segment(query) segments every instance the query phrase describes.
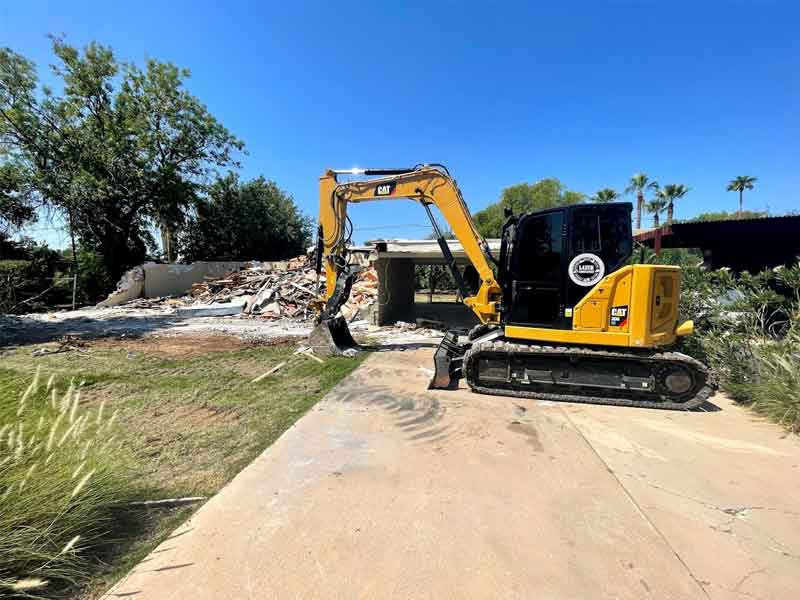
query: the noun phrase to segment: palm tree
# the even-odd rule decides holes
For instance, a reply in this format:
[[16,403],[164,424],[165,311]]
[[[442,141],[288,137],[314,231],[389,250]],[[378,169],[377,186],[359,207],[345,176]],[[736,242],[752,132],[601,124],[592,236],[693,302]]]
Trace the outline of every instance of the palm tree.
[[739,191],[739,207],[737,216],[741,217],[743,209],[743,192],[745,189],[752,190],[757,179],[756,177],[748,176],[737,176],[736,178],[730,181],[727,187],[727,191]]
[[642,212],[645,206],[645,199],[644,194],[647,189],[653,190],[658,189],[658,184],[654,181],[650,181],[648,176],[644,173],[640,172],[630,178],[628,188],[627,186],[624,193],[635,193],[637,198],[636,209],[636,228],[641,230]]
[[595,195],[591,199],[592,201],[598,203],[605,203],[612,202],[620,198],[620,194],[615,190],[611,188],[603,188],[598,190]]
[[656,229],[660,226],[660,213],[664,211],[668,204],[668,199],[663,190],[657,190],[654,198],[647,204],[646,208],[653,216],[653,224]]
[[674,201],[683,197],[688,193],[689,189],[688,187],[682,184],[666,184],[663,189],[663,195],[667,201],[667,225],[671,224],[673,220],[674,206]]

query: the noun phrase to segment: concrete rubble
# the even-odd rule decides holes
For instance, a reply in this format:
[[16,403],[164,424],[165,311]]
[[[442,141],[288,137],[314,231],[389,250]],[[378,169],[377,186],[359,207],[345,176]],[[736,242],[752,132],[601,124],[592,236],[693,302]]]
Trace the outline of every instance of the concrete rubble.
[[[324,274],[318,278],[311,262],[307,257],[301,256],[284,262],[272,263],[250,262],[239,270],[230,272],[221,277],[206,277],[204,281],[193,284],[187,295],[181,297],[137,298],[120,306],[123,308],[174,308],[183,316],[205,316],[241,314],[255,318],[307,321],[314,317],[312,302],[319,294],[325,283]],[[365,314],[378,297],[378,278],[374,268],[366,267],[358,276],[348,300],[340,311],[349,322]]]
[[[279,263],[247,263],[239,270],[215,277],[206,276],[204,282],[194,284],[190,293],[180,296],[137,297],[115,306],[88,307],[77,310],[9,316],[0,315],[0,347],[24,343],[42,343],[59,339],[64,336],[101,337],[196,335],[228,335],[247,340],[295,339],[307,336],[312,331],[314,315],[311,304],[317,284],[312,264],[305,257]],[[405,346],[436,345],[441,334],[426,321],[393,323],[387,326],[374,325],[374,310],[378,304],[378,279],[375,269],[367,264],[354,284],[349,300],[341,310],[358,342],[368,345],[379,345],[397,349]],[[325,279],[321,276],[318,289],[324,289]]]

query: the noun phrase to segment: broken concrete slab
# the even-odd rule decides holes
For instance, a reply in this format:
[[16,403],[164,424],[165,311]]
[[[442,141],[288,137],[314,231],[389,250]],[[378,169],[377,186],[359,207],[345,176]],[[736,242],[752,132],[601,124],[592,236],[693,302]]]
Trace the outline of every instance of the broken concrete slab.
[[203,305],[192,305],[177,308],[176,313],[178,316],[191,318],[196,317],[209,317],[238,315],[243,311],[249,297],[238,297],[227,303],[214,303]]
[[116,306],[133,300],[142,297],[144,290],[144,284],[145,274],[144,269],[146,265],[140,265],[124,273],[117,285],[116,289],[103,301],[97,304],[97,308]]

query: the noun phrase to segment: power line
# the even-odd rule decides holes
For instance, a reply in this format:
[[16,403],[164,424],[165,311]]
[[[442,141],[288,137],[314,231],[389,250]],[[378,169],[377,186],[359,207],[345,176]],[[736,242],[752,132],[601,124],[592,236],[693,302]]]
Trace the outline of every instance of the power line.
[[420,228],[431,229],[431,224],[398,224],[396,225],[383,225],[364,227],[356,227],[353,231],[358,231],[377,230],[381,229],[404,228]]

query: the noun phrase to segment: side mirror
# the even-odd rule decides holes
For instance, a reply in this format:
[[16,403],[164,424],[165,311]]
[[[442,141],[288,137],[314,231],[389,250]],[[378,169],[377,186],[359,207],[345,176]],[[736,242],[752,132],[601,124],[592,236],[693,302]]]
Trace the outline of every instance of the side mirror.
[[505,218],[509,218],[513,216],[513,212],[512,208],[508,207],[504,207],[504,214]]

